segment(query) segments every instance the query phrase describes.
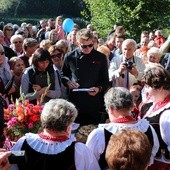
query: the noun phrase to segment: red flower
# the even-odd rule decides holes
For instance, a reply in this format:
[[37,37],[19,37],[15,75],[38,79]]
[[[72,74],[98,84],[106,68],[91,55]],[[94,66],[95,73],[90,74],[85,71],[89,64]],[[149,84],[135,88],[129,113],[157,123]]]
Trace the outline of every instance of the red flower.
[[9,139],[14,140],[19,138],[25,134],[26,133],[30,132],[37,133],[40,127],[40,115],[43,108],[42,106],[30,104],[28,100],[25,101],[20,103],[18,103],[11,105],[6,109],[4,109],[4,116],[8,126],[7,127],[5,131],[7,137],[8,135]]

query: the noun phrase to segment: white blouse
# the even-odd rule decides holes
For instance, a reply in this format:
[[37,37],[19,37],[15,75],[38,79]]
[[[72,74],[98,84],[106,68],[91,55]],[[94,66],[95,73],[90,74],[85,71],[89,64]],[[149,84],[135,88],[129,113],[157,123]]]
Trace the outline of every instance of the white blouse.
[[[164,107],[160,108],[159,108],[155,111],[153,113],[153,108],[155,105],[153,104],[147,112],[144,117],[144,118],[148,117],[152,117],[157,115],[161,113],[164,109],[165,111],[161,114],[159,122],[161,136],[163,140],[167,145],[168,146],[167,148],[170,153],[170,103],[167,103]],[[170,160],[165,159],[163,155],[162,155],[160,159],[155,159],[161,162],[167,163],[170,164]]]
[[101,159],[100,158],[100,155],[104,152],[105,146],[105,141],[104,128],[110,132],[114,134],[115,134],[123,129],[128,129],[126,128],[137,130],[144,132],[146,132],[149,126],[151,127],[151,132],[152,130],[154,144],[152,150],[152,154],[150,160],[150,165],[153,164],[154,157],[156,154],[159,148],[159,143],[157,135],[155,131],[152,126],[150,126],[148,121],[144,119],[139,119],[137,123],[133,124],[119,123],[115,123],[99,124],[98,128],[93,130],[89,135],[87,139],[87,140],[86,144],[89,149],[93,152],[97,160]]
[[[69,146],[71,145],[73,141],[76,141],[76,139],[74,135],[72,134],[68,140],[61,142],[52,141],[44,139],[41,138],[38,134],[28,133],[24,136],[25,137],[20,138],[12,148],[11,150],[13,151],[17,151],[21,150],[21,148],[25,139],[30,146],[32,148],[38,152],[42,153],[51,154],[55,154],[59,153],[63,151]],[[76,169],[79,170],[100,170],[100,168],[96,159],[89,149],[87,148],[85,144],[78,142],[75,145],[75,161]],[[17,165],[13,165],[10,169],[11,170],[18,170],[18,169]]]

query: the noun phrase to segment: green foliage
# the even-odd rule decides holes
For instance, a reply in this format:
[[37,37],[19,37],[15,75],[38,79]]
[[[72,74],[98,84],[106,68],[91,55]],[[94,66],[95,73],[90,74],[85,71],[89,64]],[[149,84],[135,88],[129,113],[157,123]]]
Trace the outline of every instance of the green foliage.
[[[170,5],[170,1],[168,0],[148,0],[150,1],[142,0],[97,0],[93,1],[89,0],[84,0],[86,7],[90,12],[90,21],[94,26],[97,31],[101,34],[101,36],[105,37],[113,27],[114,23],[119,23],[125,27],[127,33],[130,37],[135,39],[138,40],[139,36],[142,31],[146,30],[150,31],[154,29],[162,29],[167,27],[168,20],[170,17],[169,11]],[[89,15],[86,14],[88,13],[83,11],[82,14],[86,19],[89,19]]]
[[[99,37],[105,38],[112,29],[116,22],[125,27],[127,35],[132,38],[138,40],[140,33],[144,30],[150,31],[154,29],[164,29],[168,27],[170,15],[169,11],[170,7],[170,0],[133,0],[56,0],[52,0],[48,1],[44,0],[0,0],[0,10],[1,20],[5,21],[5,23],[10,22],[19,24],[25,22],[35,24],[41,19],[55,18],[56,16],[61,15],[65,18],[69,17],[73,18],[80,28],[85,27],[89,22],[93,24],[94,28],[99,32]],[[79,19],[82,17],[83,15],[83,19]]]
[[8,9],[9,8],[16,2],[16,0],[12,0],[8,1],[4,0],[1,0],[0,3],[0,10],[1,12],[0,13],[6,12]]
[[37,15],[52,15],[56,17],[56,16],[60,15],[74,17],[79,17],[81,16],[80,11],[83,10],[84,6],[84,4],[82,0],[52,0],[48,1],[44,0],[0,0],[0,14],[3,14],[0,16],[23,16],[28,15],[32,16]]
[[86,8],[88,8],[90,12],[90,17],[87,11],[83,11],[82,14],[88,20],[91,16],[91,20],[90,21],[94,27],[100,34],[100,36],[104,36],[111,30],[113,26],[116,21],[116,19],[117,18],[113,17],[116,13],[116,11],[114,11],[114,7],[113,9],[114,3],[112,1],[108,0],[97,0],[93,1],[89,0],[84,0],[84,1],[86,4]]
[[24,22],[28,23],[37,24],[37,22],[41,19],[46,19],[53,18],[55,19],[58,15],[62,15],[65,18],[72,18],[80,27],[81,28],[85,26],[87,24],[80,18],[82,17],[80,13],[84,8],[85,6],[84,2],[81,0],[51,0],[49,1],[43,0],[0,0],[0,11],[1,21],[3,21],[6,23],[15,23],[19,25]]
[[168,37],[170,34],[170,29],[166,28],[164,30],[163,28],[163,33],[164,37]]

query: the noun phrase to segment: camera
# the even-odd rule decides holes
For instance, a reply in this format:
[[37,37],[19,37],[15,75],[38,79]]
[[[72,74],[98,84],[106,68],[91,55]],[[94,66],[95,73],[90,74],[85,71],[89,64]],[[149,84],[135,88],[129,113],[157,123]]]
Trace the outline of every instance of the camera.
[[20,150],[22,151],[11,151],[12,153],[8,158],[9,163],[12,164],[17,164],[22,163],[26,161],[26,155],[24,150]]
[[129,61],[128,60],[125,64],[127,68],[127,69],[131,70],[133,66],[133,62]]

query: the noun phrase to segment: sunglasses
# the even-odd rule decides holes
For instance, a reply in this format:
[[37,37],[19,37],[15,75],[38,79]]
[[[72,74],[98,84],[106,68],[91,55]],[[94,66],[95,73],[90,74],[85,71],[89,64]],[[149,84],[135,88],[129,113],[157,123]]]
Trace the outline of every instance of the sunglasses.
[[90,45],[81,45],[81,48],[84,49],[89,47],[89,48],[93,47],[93,44],[88,44]]
[[5,53],[3,50],[1,53],[0,51],[0,55],[4,55]]
[[57,54],[51,55],[51,58],[61,58],[62,54],[63,53],[59,53]]
[[5,29],[8,31],[13,31],[13,29]]
[[15,44],[22,43],[22,41],[15,41],[17,42],[12,42]]

